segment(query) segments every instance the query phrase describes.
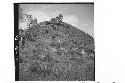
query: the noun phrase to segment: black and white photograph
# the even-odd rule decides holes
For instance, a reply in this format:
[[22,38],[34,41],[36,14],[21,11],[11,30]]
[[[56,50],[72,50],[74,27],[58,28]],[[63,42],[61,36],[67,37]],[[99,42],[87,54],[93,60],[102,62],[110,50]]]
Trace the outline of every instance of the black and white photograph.
[[124,49],[125,45],[125,21],[124,0],[36,0],[2,0],[0,4],[0,38],[0,83],[17,83],[15,82],[26,83],[28,82],[33,83],[77,83],[125,83],[125,53]]
[[15,81],[95,81],[95,51],[94,30],[94,2],[89,3],[77,3],[73,2],[75,3],[14,3],[14,38],[15,36],[14,45],[15,49],[14,53],[15,63]]

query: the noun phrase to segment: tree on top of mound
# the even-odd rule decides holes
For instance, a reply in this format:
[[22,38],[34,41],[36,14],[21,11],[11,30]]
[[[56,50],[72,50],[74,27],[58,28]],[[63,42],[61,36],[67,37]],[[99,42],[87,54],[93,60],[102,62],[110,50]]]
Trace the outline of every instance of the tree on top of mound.
[[60,23],[61,22],[63,18],[62,14],[61,14],[55,18],[52,18],[51,21],[55,22],[59,22]]

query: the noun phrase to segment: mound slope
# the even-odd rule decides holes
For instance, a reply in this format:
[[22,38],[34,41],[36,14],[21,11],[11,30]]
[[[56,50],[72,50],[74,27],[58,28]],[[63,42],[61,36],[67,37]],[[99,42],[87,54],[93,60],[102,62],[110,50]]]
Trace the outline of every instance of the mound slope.
[[25,30],[19,30],[20,32],[19,51],[19,79],[22,80],[41,80],[45,81],[48,80],[52,80],[67,81],[65,80],[73,81],[77,80],[82,81],[87,81],[87,80],[91,81],[95,80],[95,56],[94,38],[87,34],[83,31],[67,23],[60,21],[62,22],[54,21],[56,22],[50,21],[45,21],[38,24],[34,25],[29,28]]

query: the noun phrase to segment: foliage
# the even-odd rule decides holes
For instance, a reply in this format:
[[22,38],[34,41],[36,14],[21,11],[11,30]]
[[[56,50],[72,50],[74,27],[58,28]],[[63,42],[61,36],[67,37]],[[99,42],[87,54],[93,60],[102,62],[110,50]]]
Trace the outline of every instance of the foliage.
[[[30,28],[32,26],[37,25],[37,19],[32,16],[32,14],[30,14],[26,13],[24,9],[19,6],[19,25],[20,27],[19,28],[24,28],[23,23],[24,25],[25,23],[25,28]],[[22,26],[23,26],[23,27],[22,27]]]

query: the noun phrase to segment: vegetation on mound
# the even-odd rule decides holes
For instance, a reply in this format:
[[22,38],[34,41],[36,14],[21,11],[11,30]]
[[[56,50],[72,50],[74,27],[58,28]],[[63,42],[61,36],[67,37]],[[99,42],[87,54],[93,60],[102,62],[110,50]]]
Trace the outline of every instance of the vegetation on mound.
[[20,68],[22,68],[21,66],[24,66],[21,64],[27,64],[24,68],[25,69],[26,66],[27,70],[22,70],[18,71],[21,73],[19,77],[21,81],[22,80],[72,80],[94,80],[94,55],[95,55],[94,48],[94,38],[82,31],[67,23],[63,22],[62,21],[62,16],[58,16],[58,17],[51,19],[51,21],[47,21],[39,23],[36,23],[31,26],[28,27],[28,29],[22,30],[21,29],[19,30],[20,34],[19,35],[20,38],[19,43],[20,41],[19,47],[20,51],[19,56]]

